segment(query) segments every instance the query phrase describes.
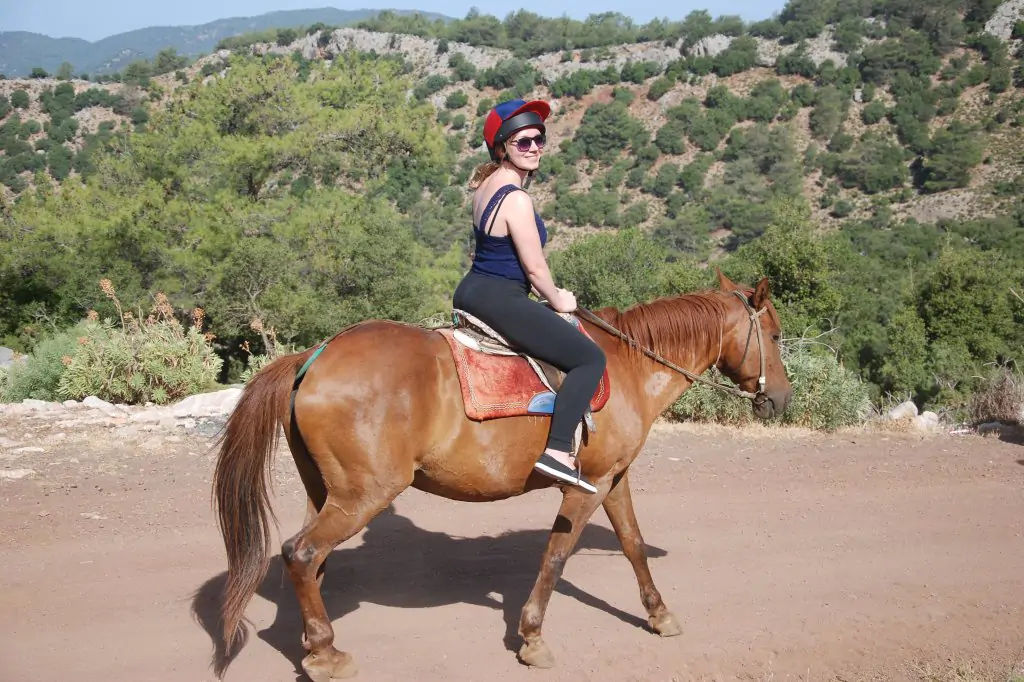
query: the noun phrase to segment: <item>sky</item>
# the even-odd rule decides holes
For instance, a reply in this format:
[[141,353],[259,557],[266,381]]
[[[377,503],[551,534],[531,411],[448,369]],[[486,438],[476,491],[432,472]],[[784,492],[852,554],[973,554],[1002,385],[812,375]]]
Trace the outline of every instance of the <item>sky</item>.
[[712,0],[611,0],[598,7],[585,0],[527,0],[520,6],[511,5],[504,7],[479,2],[455,0],[404,0],[407,5],[397,5],[385,0],[362,0],[344,4],[323,0],[179,0],[170,3],[133,0],[100,0],[96,3],[77,0],[0,0],[0,31],[25,30],[56,37],[75,37],[93,41],[118,33],[151,26],[194,25],[229,17],[257,15],[272,11],[330,6],[342,9],[414,9],[436,12],[461,19],[475,5],[482,13],[501,17],[520,7],[546,17],[566,16],[581,20],[591,13],[617,11],[641,23],[657,18],[680,19],[693,9],[707,9],[714,17],[723,14],[738,15],[749,21],[764,19],[783,8],[784,0],[733,0],[724,6]]

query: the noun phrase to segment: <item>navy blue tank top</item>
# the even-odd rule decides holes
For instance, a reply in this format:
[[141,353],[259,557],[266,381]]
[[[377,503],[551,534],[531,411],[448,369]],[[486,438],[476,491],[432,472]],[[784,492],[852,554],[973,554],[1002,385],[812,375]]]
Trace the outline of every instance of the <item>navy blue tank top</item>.
[[[489,234],[490,226],[486,231],[474,224],[475,252],[471,271],[475,273],[512,279],[528,285],[528,279],[520,261],[511,235],[496,236]],[[512,183],[499,188],[490,199],[480,218],[480,224],[487,226],[491,214],[510,193],[522,189]],[[539,214],[535,210],[535,219],[542,247],[546,244],[547,238],[546,227]]]

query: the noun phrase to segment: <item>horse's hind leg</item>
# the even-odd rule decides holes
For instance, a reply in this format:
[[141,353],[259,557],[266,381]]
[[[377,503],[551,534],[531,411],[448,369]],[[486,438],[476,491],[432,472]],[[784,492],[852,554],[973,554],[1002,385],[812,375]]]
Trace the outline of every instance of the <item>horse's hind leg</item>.
[[521,612],[519,632],[524,641],[519,653],[521,660],[529,665],[547,669],[554,665],[554,658],[541,636],[542,622],[555,585],[562,573],[565,563],[573,550],[585,525],[604,498],[605,492],[599,488],[597,494],[588,494],[576,489],[565,490],[563,501],[552,528],[537,579],[529,597]]
[[638,526],[632,503],[627,470],[613,486],[604,502],[604,508],[623,549],[624,554],[634,569],[639,587],[643,604],[649,616],[648,620],[654,631],[663,636],[673,636],[681,634],[681,629],[675,617],[668,609],[654,583],[648,564],[644,541]]
[[[327,496],[326,487],[321,473],[301,437],[296,434],[289,434],[288,443],[298,473],[307,493],[307,507],[302,529],[308,528],[316,518],[325,504]],[[325,557],[317,570],[317,585],[321,588],[327,562]],[[302,637],[302,645],[309,652],[310,647],[307,633],[304,631]]]
[[304,623],[305,646],[309,653],[302,661],[302,667],[313,682],[327,682],[356,675],[356,667],[352,657],[334,647],[334,632],[322,599],[319,570],[327,556],[336,546],[356,534],[375,516],[387,507],[408,484],[383,488],[374,486],[364,493],[332,491],[318,513],[305,528],[282,545],[282,555],[295,589]]

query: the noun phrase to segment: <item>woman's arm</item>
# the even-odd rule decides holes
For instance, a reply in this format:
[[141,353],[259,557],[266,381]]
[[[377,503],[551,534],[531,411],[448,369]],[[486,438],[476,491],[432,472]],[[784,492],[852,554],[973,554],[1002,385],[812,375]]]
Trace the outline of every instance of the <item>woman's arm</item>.
[[561,290],[555,285],[543,252],[535,220],[534,208],[530,196],[524,192],[515,191],[508,196],[503,205],[508,232],[512,239],[530,283],[534,290],[549,301],[552,305],[557,306],[561,299]]

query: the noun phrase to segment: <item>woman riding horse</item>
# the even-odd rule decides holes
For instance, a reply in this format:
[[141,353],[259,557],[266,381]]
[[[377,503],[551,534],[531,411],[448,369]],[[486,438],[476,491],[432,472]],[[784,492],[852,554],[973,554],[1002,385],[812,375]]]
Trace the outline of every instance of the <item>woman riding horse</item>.
[[[489,113],[482,131],[492,160],[478,168],[472,178],[475,252],[472,266],[454,292],[453,306],[474,315],[506,339],[514,349],[548,363],[566,373],[557,391],[546,447],[533,466],[536,470],[561,482],[576,485],[593,494],[598,489],[581,476],[574,465],[573,435],[605,370],[606,358],[600,347],[555,313],[571,313],[577,308],[573,292],[555,286],[542,249],[548,239],[545,226],[523,186],[537,169],[546,143],[546,121],[551,107],[543,101],[514,100],[498,104]],[[530,298],[531,289],[547,299],[551,308]]]

